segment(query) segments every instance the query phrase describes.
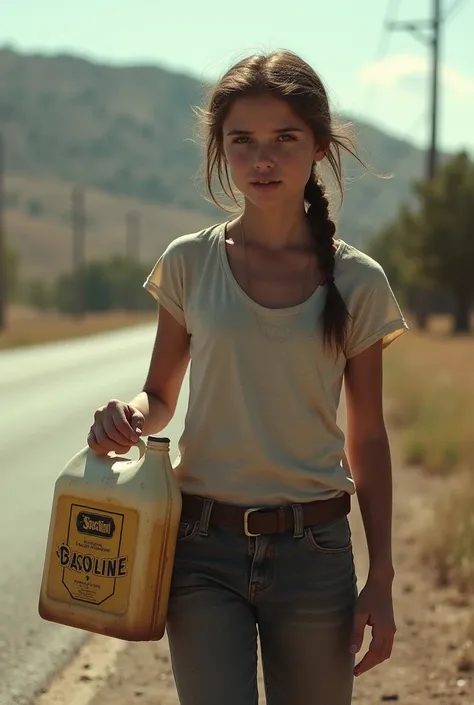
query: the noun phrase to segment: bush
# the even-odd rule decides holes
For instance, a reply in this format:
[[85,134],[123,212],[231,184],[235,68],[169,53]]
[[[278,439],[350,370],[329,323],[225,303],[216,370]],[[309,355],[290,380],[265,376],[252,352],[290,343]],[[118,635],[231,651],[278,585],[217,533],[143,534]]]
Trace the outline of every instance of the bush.
[[143,288],[143,283],[151,268],[122,257],[117,257],[107,262],[93,262],[88,264],[79,272],[60,276],[56,282],[54,298],[57,309],[64,313],[74,313],[80,305],[81,297],[83,304],[82,310],[86,312],[100,312],[114,310],[127,310],[132,311],[149,310],[157,306],[152,298]]
[[26,285],[26,297],[27,303],[36,308],[42,310],[47,310],[53,307],[54,302],[53,299],[53,293],[50,286],[45,281],[39,280],[33,280]]
[[26,205],[26,209],[28,214],[34,217],[38,217],[44,214],[44,207],[42,202],[38,199],[30,199]]

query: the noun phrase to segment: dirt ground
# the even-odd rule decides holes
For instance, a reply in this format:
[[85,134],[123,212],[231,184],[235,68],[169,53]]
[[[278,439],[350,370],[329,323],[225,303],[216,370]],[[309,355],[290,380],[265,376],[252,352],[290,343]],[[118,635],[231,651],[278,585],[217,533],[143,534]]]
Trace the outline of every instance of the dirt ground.
[[[429,514],[433,499],[441,489],[442,482],[428,477],[415,469],[401,469],[396,444],[392,439],[395,493],[394,512],[394,541],[396,577],[394,592],[398,632],[392,659],[355,681],[354,702],[369,705],[386,701],[424,705],[435,702],[441,705],[474,705],[474,664],[466,650],[466,629],[473,612],[474,599],[460,596],[454,589],[437,589],[429,571],[420,561],[418,535]],[[128,645],[119,655],[113,671],[95,693],[90,705],[177,705],[178,701],[173,681],[166,640],[154,644],[141,643]],[[364,583],[367,566],[365,543],[359,511],[355,506],[351,518],[356,562],[360,585]],[[85,664],[80,680],[94,679],[93,666]],[[260,678],[260,704],[265,703],[262,682]],[[369,638],[367,633],[364,652]]]

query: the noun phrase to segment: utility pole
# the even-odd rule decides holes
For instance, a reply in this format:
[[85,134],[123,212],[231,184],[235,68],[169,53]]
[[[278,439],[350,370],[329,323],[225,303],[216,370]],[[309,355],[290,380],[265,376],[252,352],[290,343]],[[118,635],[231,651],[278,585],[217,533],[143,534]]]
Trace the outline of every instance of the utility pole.
[[126,245],[125,250],[127,259],[137,261],[139,261],[140,255],[140,218],[138,212],[135,211],[131,211],[126,214]]
[[438,147],[437,141],[438,135],[438,119],[439,107],[438,103],[439,89],[439,73],[440,37],[442,24],[441,11],[441,0],[432,0],[432,16],[429,20],[389,22],[388,29],[392,31],[406,31],[412,34],[425,45],[429,46],[431,50],[431,103],[430,118],[431,134],[426,166],[426,178],[431,181],[435,176],[437,167]]
[[437,167],[437,137],[438,119],[439,67],[440,45],[441,13],[441,0],[433,0],[433,34],[431,43],[432,53],[432,72],[431,95],[431,138],[428,165],[428,179],[432,181],[435,176]]
[[[442,24],[441,11],[441,0],[432,0],[432,17],[426,20],[412,21],[400,21],[388,23],[388,29],[392,31],[402,30],[411,33],[426,46],[427,44],[431,51],[431,76],[430,141],[427,154],[426,169],[426,180],[431,181],[435,178],[438,162],[438,142],[439,80],[440,37]],[[418,326],[422,331],[427,325],[430,306],[428,292],[422,289],[417,290],[415,307]]]
[[78,318],[84,316],[85,306],[84,272],[85,258],[85,228],[86,224],[84,191],[83,187],[77,185],[72,188],[71,201],[72,229],[72,256],[73,260],[72,265],[75,276],[74,311],[73,315]]
[[4,215],[4,176],[5,170],[4,147],[4,143],[2,134],[0,134],[0,331],[4,330],[6,326],[6,309],[7,287],[7,264],[6,241],[4,226],[5,222]]

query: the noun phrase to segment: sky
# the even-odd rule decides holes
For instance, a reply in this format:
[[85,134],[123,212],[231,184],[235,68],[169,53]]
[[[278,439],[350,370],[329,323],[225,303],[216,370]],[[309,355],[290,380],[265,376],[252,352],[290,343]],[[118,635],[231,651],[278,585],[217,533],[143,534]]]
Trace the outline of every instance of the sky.
[[[180,0],[81,0],[77,2],[52,0],[1,0],[0,46],[8,45],[24,53],[39,52],[47,54],[70,53],[108,64],[153,64],[190,74],[202,81],[214,81],[235,61],[250,53],[285,48],[297,52],[314,67],[325,81],[334,109],[382,128],[392,134],[425,146],[429,143],[430,82],[430,47],[406,31],[386,32],[385,21],[429,19],[434,0],[270,0],[240,0],[231,4],[220,0]],[[440,0],[444,19],[441,38],[439,148],[451,151],[466,148],[474,152],[474,131],[472,127],[474,112],[474,0]]]

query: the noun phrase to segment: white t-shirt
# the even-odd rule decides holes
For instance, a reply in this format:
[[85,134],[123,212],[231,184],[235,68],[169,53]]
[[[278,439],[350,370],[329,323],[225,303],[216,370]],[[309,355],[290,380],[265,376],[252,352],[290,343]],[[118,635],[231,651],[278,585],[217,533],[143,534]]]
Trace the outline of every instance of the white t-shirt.
[[385,347],[408,328],[383,270],[374,260],[340,239],[336,254],[335,281],[350,313],[346,350],[337,357],[323,346],[321,318],[326,289],[320,286],[303,303],[283,309],[266,308],[252,300],[237,283],[229,264],[225,244],[226,223],[221,223],[195,233],[178,237],[169,245],[143,285],[190,333],[190,389],[189,404],[175,468],[183,492],[246,506],[264,506],[331,498],[343,492],[355,493],[355,486],[344,453],[345,438],[336,420],[346,361],[382,338]]

